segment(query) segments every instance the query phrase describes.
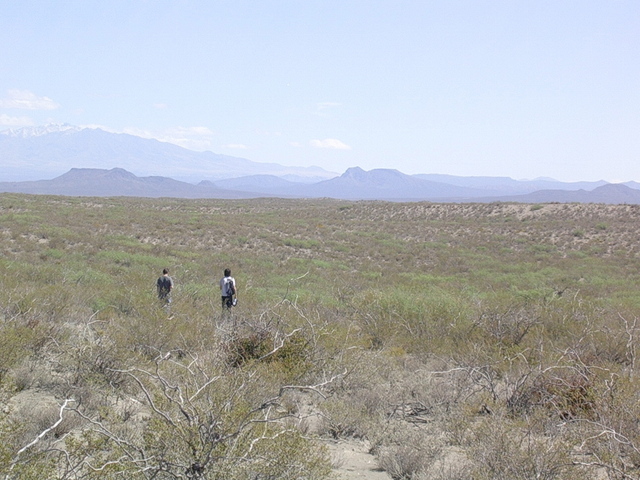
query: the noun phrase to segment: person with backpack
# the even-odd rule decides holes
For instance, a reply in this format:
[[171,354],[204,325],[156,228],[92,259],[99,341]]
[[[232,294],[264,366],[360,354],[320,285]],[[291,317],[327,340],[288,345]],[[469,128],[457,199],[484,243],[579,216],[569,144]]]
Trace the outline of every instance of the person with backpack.
[[156,282],[158,299],[167,306],[171,303],[171,292],[173,288],[174,284],[173,280],[169,275],[169,270],[165,267],[162,272],[162,276],[159,277]]
[[230,309],[231,307],[236,305],[237,300],[233,297],[237,295],[237,289],[235,279],[231,276],[231,272],[228,268],[224,270],[224,276],[220,281],[220,285],[222,305],[223,309]]

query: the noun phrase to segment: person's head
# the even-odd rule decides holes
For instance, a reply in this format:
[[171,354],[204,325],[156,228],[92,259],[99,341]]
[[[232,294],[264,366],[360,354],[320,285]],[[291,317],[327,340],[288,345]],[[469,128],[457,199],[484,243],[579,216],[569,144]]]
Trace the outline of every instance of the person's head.
[[162,272],[164,274],[162,275],[167,275],[169,272],[170,271],[166,268],[164,268]]
[[231,270],[227,268],[227,269],[224,270],[224,276],[227,277],[231,275]]

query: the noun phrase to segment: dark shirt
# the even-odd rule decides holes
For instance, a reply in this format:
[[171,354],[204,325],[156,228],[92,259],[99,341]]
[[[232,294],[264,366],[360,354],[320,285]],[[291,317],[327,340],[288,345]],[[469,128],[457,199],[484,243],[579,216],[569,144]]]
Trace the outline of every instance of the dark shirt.
[[158,297],[162,299],[168,297],[171,290],[173,286],[173,280],[168,276],[164,275],[159,277],[157,281],[157,287]]

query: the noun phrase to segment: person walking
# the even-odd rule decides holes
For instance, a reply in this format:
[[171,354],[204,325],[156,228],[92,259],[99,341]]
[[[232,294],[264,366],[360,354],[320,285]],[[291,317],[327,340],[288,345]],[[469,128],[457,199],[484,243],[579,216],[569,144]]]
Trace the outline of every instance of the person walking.
[[159,299],[167,306],[171,303],[171,292],[173,288],[174,284],[173,280],[169,275],[169,270],[165,267],[162,272],[162,276],[158,278],[156,283],[157,287],[157,294]]
[[224,271],[224,275],[219,282],[221,291],[222,309],[229,309],[236,304],[237,300],[233,297],[237,294],[237,289],[235,279],[231,275],[231,270],[227,268]]

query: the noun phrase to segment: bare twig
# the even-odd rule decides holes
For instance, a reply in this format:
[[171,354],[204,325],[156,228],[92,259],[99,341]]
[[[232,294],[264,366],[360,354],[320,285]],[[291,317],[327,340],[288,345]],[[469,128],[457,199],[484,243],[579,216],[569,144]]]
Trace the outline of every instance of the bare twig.
[[30,443],[26,445],[16,452],[16,454],[10,465],[8,472],[5,478],[7,480],[9,480],[11,472],[12,472],[19,460],[21,455],[30,448],[36,445],[43,438],[50,432],[56,428],[62,423],[63,419],[64,412],[68,404],[75,401],[74,399],[65,399],[59,410],[59,415],[58,419],[55,423],[38,434]]

